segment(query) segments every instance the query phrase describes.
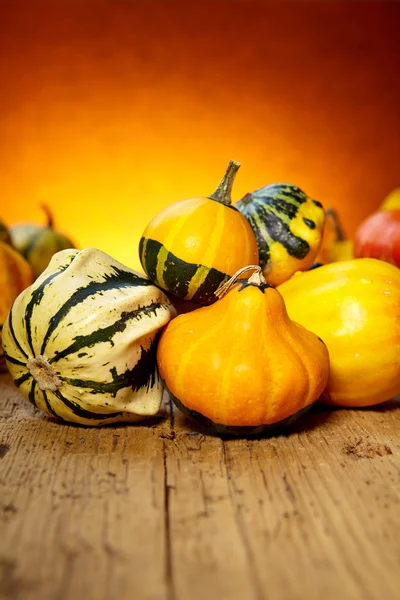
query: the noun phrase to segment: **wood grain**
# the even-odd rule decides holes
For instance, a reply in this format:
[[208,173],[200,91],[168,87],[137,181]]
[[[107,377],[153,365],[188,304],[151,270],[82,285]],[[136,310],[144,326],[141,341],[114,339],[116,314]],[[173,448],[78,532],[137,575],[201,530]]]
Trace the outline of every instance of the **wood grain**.
[[398,599],[400,583],[400,405],[395,401],[374,409],[354,411],[317,408],[283,436],[255,439],[222,439],[200,433],[180,414],[169,415],[167,410],[146,425],[109,427],[99,429],[62,425],[41,415],[22,399],[8,375],[0,375],[0,600],[100,600],[111,599],[126,600],[226,600],[382,600]]

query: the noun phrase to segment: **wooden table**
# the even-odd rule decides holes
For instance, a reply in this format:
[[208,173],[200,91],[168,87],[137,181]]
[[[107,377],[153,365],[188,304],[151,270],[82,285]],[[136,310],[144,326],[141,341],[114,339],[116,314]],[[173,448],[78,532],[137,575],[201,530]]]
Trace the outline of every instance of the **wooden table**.
[[0,599],[5,600],[238,600],[388,600],[400,598],[400,405],[396,401],[365,411],[316,409],[284,435],[261,439],[222,439],[200,434],[175,410],[173,424],[168,411],[147,425],[108,427],[98,429],[63,425],[47,419],[22,399],[7,374],[0,376]]

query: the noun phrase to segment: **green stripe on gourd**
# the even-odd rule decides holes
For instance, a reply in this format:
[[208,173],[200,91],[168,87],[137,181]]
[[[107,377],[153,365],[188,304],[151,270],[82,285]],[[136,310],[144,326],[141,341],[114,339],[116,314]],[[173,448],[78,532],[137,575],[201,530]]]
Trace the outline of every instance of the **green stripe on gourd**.
[[25,315],[26,329],[29,346],[32,352],[34,352],[32,341],[31,319],[35,306],[39,306],[43,298],[46,287],[50,285],[55,278],[68,268],[75,256],[75,254],[69,257],[69,261],[59,266],[56,271],[44,279],[37,288],[33,287],[31,299],[27,305]]
[[[93,348],[97,343],[109,342],[111,346],[115,346],[114,338],[116,334],[125,330],[132,322],[137,321],[145,317],[157,316],[157,310],[163,307],[168,310],[168,304],[153,303],[131,311],[123,312],[118,319],[108,326],[95,331],[87,335],[79,335],[73,338],[73,343],[61,351],[56,351],[55,355],[48,363],[53,364],[63,358],[70,355],[75,354],[79,351],[86,348]],[[81,358],[89,353],[78,353],[76,357]]]
[[48,413],[52,416],[56,418],[60,418],[63,420],[64,420],[62,416],[57,412],[54,410],[48,398],[48,395],[46,391],[42,391],[43,396],[45,401],[45,405]]
[[[159,242],[153,239],[141,238],[139,246],[140,259],[146,271],[151,279],[164,289],[171,292],[179,297],[184,297],[185,300],[197,302],[203,304],[217,299],[210,290],[217,289],[219,285],[223,283],[229,279],[229,275],[213,268],[209,268],[204,265],[191,263],[181,260],[171,252],[167,252],[166,258],[164,258],[166,250],[164,246]],[[162,282],[158,279],[157,274],[158,259],[161,253],[164,265]]]
[[44,352],[49,339],[56,329],[68,315],[71,309],[79,304],[84,302],[87,298],[98,294],[102,295],[105,291],[112,290],[120,290],[126,287],[145,286],[153,284],[149,281],[145,280],[140,276],[136,276],[116,268],[114,274],[105,275],[104,280],[97,282],[90,281],[88,284],[77,289],[50,320],[49,326],[43,341],[40,354]]
[[28,400],[31,404],[37,408],[35,397],[36,382],[37,381],[33,379],[31,385],[31,387],[28,394]]
[[[251,193],[251,204],[247,202],[246,197],[239,201],[236,205],[248,219],[254,230],[260,233],[256,237],[259,244],[260,260],[260,265],[264,266],[270,258],[270,243],[277,241],[283,244],[289,254],[300,259],[305,257],[309,250],[309,244],[290,231],[290,223],[297,214],[301,204],[307,200],[307,196],[297,188],[293,188],[293,198],[281,192],[281,186],[266,186],[272,189],[265,192],[266,187]],[[286,185],[282,190],[286,191],[290,189]]]
[[155,357],[159,330],[174,316],[175,311],[165,294],[144,277],[96,249],[87,249],[82,251],[69,250],[55,254],[48,268],[35,283],[17,298],[4,325],[3,338],[7,365],[22,394],[35,406],[51,415],[65,420],[91,425],[130,420],[134,421],[157,412],[161,401],[162,387],[158,374]]
[[[23,349],[15,333],[13,323],[13,313],[12,308],[8,315],[8,328],[10,333],[12,337],[12,340],[15,345],[17,350],[22,356],[24,358],[28,359],[29,357],[28,353]],[[14,364],[24,365],[26,363],[13,357],[9,357],[6,351],[4,351],[4,355],[7,359],[11,358],[10,362]],[[3,345],[3,351],[4,349],[4,343]]]

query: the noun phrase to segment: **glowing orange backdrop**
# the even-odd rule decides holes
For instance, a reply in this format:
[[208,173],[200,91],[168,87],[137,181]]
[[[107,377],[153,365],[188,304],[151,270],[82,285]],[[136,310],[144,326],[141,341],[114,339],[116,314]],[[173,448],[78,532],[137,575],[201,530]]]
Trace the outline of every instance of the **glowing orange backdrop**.
[[397,3],[318,3],[306,2],[280,3],[240,2],[186,3],[164,2],[45,2],[32,1],[2,3],[0,19],[0,136],[1,218],[8,223],[44,219],[39,206],[44,201],[53,208],[59,228],[70,234],[80,246],[95,246],[138,268],[137,245],[141,233],[152,216],[166,204],[188,197],[209,194],[216,187],[230,157],[242,162],[234,192],[234,201],[250,190],[275,181],[291,181],[325,204],[338,208],[349,234],[400,180],[399,45],[398,27],[400,7]]

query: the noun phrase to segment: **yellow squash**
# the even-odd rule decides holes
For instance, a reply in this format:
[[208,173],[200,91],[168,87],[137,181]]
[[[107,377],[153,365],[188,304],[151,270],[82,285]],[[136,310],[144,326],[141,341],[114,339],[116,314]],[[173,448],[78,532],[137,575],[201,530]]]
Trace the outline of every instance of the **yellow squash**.
[[323,396],[324,401],[339,406],[359,407],[377,404],[386,401],[400,392],[400,271],[397,267],[376,259],[363,258],[329,264],[307,272],[297,274],[277,288],[284,298],[290,318],[306,327],[323,339],[329,350],[331,369],[329,381]]

